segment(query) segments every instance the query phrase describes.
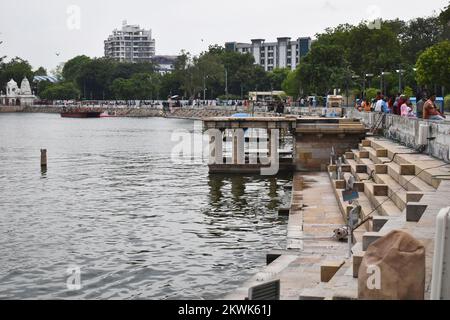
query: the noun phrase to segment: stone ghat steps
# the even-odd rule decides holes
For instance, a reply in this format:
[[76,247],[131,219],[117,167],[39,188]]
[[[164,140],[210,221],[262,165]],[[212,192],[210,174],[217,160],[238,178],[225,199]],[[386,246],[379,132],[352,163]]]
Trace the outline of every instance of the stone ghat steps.
[[[423,191],[428,192],[435,191],[437,186],[433,186],[432,180],[422,180],[427,176],[426,172],[419,172],[423,169],[417,169],[415,164],[407,163],[401,159],[400,154],[396,154],[385,149],[376,148],[361,144],[358,152],[362,152],[364,156],[369,152],[369,159],[375,164],[375,168],[370,166],[370,169],[374,169],[378,168],[379,173],[387,167],[388,174],[408,191]],[[360,162],[364,163],[370,163],[367,159]],[[418,173],[422,173],[418,177],[414,176]],[[385,155],[391,155],[391,158],[383,156]],[[411,155],[411,152],[406,154]],[[418,155],[414,154],[412,155],[417,156]]]
[[425,154],[420,154],[413,150],[395,143],[386,139],[380,139],[371,137],[363,141],[364,144],[375,149],[387,149],[388,158],[399,165],[414,165],[414,172],[409,175],[418,175],[419,178],[435,189],[438,188],[442,180],[450,180],[450,164],[446,165],[441,161],[433,158]]
[[[357,150],[352,150],[346,153],[342,171],[345,178],[351,173],[357,182],[355,186],[360,198],[356,202],[361,205],[363,216],[371,214],[370,210],[377,209],[370,224],[366,224],[361,239],[359,231],[355,237],[357,241],[352,250],[352,256],[328,283],[321,284],[314,289],[306,289],[302,292],[301,299],[356,299],[358,290],[357,280],[359,268],[369,245],[393,230],[403,230],[407,231],[416,230],[427,205],[421,203],[422,197],[434,194],[447,170],[450,176],[450,166],[439,169],[427,169],[431,166],[443,165],[442,163],[425,155],[419,155],[410,149],[382,139],[371,138],[361,142]],[[345,187],[345,181],[332,179],[337,168],[330,165],[330,175],[341,210],[344,217],[350,210],[348,203],[342,201],[342,191]]]
[[308,288],[303,290],[299,298],[301,300],[357,300],[357,291],[358,281],[353,276],[353,267],[350,260],[346,260],[343,265],[336,273],[329,282],[322,282],[314,288]]

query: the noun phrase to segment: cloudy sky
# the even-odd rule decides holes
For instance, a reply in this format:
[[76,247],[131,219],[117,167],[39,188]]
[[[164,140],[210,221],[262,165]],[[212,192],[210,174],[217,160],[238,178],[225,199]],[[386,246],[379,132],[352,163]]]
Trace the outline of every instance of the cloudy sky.
[[36,68],[41,65],[49,69],[79,54],[94,56],[103,56],[103,42],[114,28],[119,28],[125,19],[131,24],[139,24],[143,27],[152,29],[156,44],[157,54],[178,54],[182,48],[196,55],[206,49],[209,44],[223,44],[227,41],[247,42],[253,38],[262,38],[272,41],[281,36],[288,36],[295,38],[302,36],[313,36],[327,27],[345,23],[355,24],[364,19],[380,17],[389,19],[398,17],[405,20],[438,12],[448,4],[448,0],[411,1],[406,0],[221,0],[15,0],[2,2],[0,8],[0,50],[0,56],[19,56],[28,60]]

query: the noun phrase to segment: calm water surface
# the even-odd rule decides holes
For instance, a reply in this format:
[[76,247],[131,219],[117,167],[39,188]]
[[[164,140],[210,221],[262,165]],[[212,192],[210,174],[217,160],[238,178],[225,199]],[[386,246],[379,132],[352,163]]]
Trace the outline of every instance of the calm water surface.
[[[250,177],[209,175],[206,165],[185,163],[174,165],[170,159],[175,142],[171,142],[171,133],[178,128],[193,131],[193,121],[151,118],[147,119],[116,118],[104,119],[64,119],[52,114],[0,114],[0,299],[48,299],[72,298],[99,299],[218,299],[235,288],[264,265],[266,251],[284,246],[287,220],[277,217],[276,208],[288,204],[289,196],[282,186],[289,182],[289,177],[265,179]],[[77,266],[81,271],[81,290],[69,291],[66,286],[67,268]],[[48,149],[48,172],[40,172],[40,148]]]

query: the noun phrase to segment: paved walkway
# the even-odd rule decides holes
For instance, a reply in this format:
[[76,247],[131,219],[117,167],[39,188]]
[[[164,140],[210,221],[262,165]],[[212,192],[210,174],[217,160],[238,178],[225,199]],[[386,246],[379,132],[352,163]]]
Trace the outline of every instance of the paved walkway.
[[340,211],[327,173],[296,173],[293,180],[293,187],[291,209],[288,225],[287,248],[283,255],[246,282],[234,292],[224,298],[242,300],[247,296],[249,288],[274,279],[281,279],[281,300],[298,300],[302,290],[306,288],[312,288],[320,284],[320,268],[323,263],[334,261],[343,261],[347,254],[347,244],[337,241],[332,238],[335,229],[344,225],[344,221]]

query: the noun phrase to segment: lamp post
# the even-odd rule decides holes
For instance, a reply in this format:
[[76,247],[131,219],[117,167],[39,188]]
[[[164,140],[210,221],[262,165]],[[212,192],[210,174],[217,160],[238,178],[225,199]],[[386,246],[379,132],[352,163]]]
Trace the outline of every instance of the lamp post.
[[382,94],[385,95],[387,90],[387,82],[385,78],[385,76],[389,75],[392,73],[390,72],[382,72],[382,79],[383,79],[382,83],[383,85],[382,90]]
[[228,98],[228,73],[226,67],[225,69],[225,93],[227,100]]
[[402,71],[401,66],[398,67],[401,67],[397,70],[396,71],[399,75],[399,93],[402,93],[402,75],[405,70],[403,70]]
[[206,99],[206,79],[210,76],[205,75],[207,76],[204,75],[203,78],[203,100],[205,103]]
[[366,74],[365,75],[365,79],[367,78],[369,79],[368,81],[368,85],[370,89],[371,86],[371,80],[374,76],[374,74],[372,73],[368,73]]

